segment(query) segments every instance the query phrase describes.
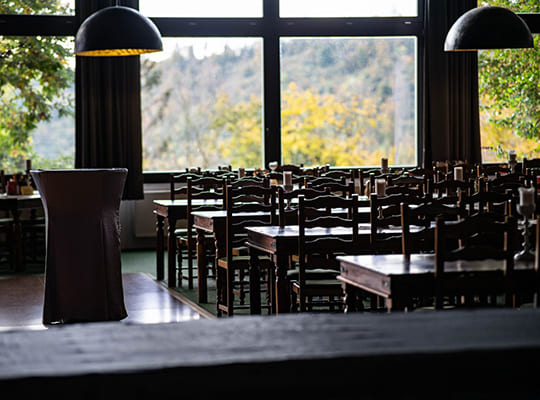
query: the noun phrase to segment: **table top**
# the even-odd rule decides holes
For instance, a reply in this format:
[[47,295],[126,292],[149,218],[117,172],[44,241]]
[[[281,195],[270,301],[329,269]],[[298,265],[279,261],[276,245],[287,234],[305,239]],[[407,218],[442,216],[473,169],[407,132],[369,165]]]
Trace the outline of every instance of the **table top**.
[[[187,199],[177,199],[173,200],[167,199],[160,199],[152,201],[153,203],[160,206],[171,207],[186,207],[188,203]],[[193,199],[192,204],[196,206],[211,205],[221,205],[223,200],[215,199]]]
[[[435,263],[435,254],[413,254],[409,256],[401,254],[396,254],[356,255],[338,256],[337,259],[343,264],[371,271],[378,274],[386,276],[415,275],[413,274],[433,274]],[[482,271],[504,270],[504,260],[490,260],[470,261],[460,260],[462,261],[445,262],[445,272],[459,272]],[[522,270],[534,268],[534,262],[516,261],[514,266],[515,270]]]

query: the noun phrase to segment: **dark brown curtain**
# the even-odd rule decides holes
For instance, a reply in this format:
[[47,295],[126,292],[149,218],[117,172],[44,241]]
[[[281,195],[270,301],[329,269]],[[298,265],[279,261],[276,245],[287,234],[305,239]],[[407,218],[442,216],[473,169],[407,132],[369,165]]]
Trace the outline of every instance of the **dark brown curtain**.
[[424,166],[431,166],[433,160],[466,160],[472,163],[481,162],[479,110],[478,95],[478,69],[476,52],[444,52],[444,42],[448,31],[457,18],[470,9],[477,6],[477,0],[425,0],[425,41],[424,60],[425,64],[424,85],[424,119],[423,123],[424,141],[424,149],[423,160]]
[[[140,69],[139,56],[129,56],[127,57],[77,57],[76,74],[76,108],[77,112],[75,168],[128,168],[128,174],[123,195],[124,199],[143,199],[141,107],[140,92]],[[116,4],[115,0],[86,0],[78,2],[81,22],[95,11]],[[117,3],[129,7],[138,8],[138,0],[124,0]]]

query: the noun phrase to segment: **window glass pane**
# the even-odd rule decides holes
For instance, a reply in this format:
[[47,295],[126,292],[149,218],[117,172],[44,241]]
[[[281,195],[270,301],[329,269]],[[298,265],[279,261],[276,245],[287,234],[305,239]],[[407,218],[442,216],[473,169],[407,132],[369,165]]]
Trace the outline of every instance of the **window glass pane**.
[[141,56],[142,80],[143,166],[144,171],[177,170],[189,167],[214,168],[220,165],[231,165],[235,167],[262,167],[262,86],[261,65],[262,38],[164,38],[164,52]]
[[[531,158],[540,158],[540,35],[534,33],[535,49],[517,49],[483,50],[478,52],[479,64],[479,90],[481,131],[482,161],[486,163],[497,162],[507,162],[510,150],[515,150],[519,161],[524,157]],[[479,2],[479,6],[484,5],[506,7],[517,13],[540,13],[540,1],[490,0]]]
[[289,38],[281,40],[282,152],[284,163],[303,164],[307,166],[329,164],[337,166],[365,166],[380,165],[380,158],[387,157],[391,165],[415,165],[417,152],[416,109],[416,39],[411,37],[365,38]]
[[295,17],[299,18],[310,17],[396,17],[401,16],[410,17],[418,15],[418,11],[417,0],[354,0],[356,1],[346,0],[280,0],[280,17]]
[[75,133],[74,110],[75,97],[74,93],[75,59],[73,52],[73,39],[54,37],[14,37],[0,36],[0,52],[3,56],[0,65],[0,140],[1,168],[7,172],[15,172],[24,171],[25,159],[31,159],[33,168],[72,168],[74,164],[74,141]]
[[52,15],[75,15],[75,0],[48,0],[31,2],[27,0],[12,0],[10,1],[4,1],[0,2],[0,14],[11,14]]
[[206,18],[244,17],[259,18],[263,16],[262,7],[262,0],[199,0],[195,1],[191,0],[177,0],[173,1],[167,0],[140,0],[140,10],[143,15],[150,17],[174,17],[195,18],[199,17]]

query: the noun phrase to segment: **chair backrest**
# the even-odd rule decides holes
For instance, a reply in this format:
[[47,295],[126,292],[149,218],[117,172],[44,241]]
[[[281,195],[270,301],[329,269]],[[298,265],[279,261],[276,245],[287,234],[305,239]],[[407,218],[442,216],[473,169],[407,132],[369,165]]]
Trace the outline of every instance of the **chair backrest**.
[[428,190],[434,197],[453,196],[457,196],[457,192],[461,192],[467,195],[471,195],[474,191],[474,180],[468,180],[462,181],[450,178],[434,182],[430,182]]
[[267,187],[254,185],[235,187],[232,185],[227,185],[226,190],[226,253],[227,259],[231,260],[233,255],[233,248],[245,245],[246,233],[244,228],[248,226],[254,226],[275,225],[277,222],[276,186]]
[[[335,255],[355,253],[359,243],[358,226],[358,195],[354,194],[350,199],[330,194],[315,197],[310,199],[302,195],[298,195],[298,223],[299,235],[298,239],[299,277],[300,285],[304,284],[306,278],[305,273],[307,268],[317,268],[317,263],[306,263],[313,255],[324,256],[325,268],[332,267],[339,268],[339,263],[335,259]],[[327,235],[310,238],[307,230],[317,228],[336,228],[338,227],[350,229],[350,235]],[[331,209],[348,210],[347,215],[337,215]]]
[[463,196],[459,202],[459,207],[468,212],[469,215],[478,212],[488,212],[497,213],[505,215],[511,215],[513,210],[511,210],[513,195],[509,192],[480,191],[468,196]]
[[310,188],[301,188],[290,191],[285,191],[280,185],[277,192],[278,204],[278,216],[279,226],[283,227],[287,225],[296,225],[298,221],[297,215],[298,203],[298,198],[301,194],[306,198],[311,199],[323,195],[329,195],[331,190],[327,189],[322,190]]
[[401,229],[401,208],[401,204],[421,204],[425,202],[425,198],[403,194],[393,194],[385,196],[379,196],[373,192],[370,197],[370,238],[371,250],[378,253],[398,253],[402,251],[402,247],[401,230],[395,234],[383,234],[381,230],[390,228]]
[[[435,236],[435,278],[441,277],[444,273],[444,265],[446,261],[469,260],[480,260],[493,259],[505,261],[505,275],[511,275],[514,267],[514,255],[516,251],[516,242],[518,234],[517,219],[511,215],[503,218],[499,215],[492,213],[477,213],[456,221],[446,221],[441,218],[436,219]],[[452,240],[459,240],[458,248],[449,248],[448,243]],[[499,245],[502,240],[503,246]]]
[[423,176],[401,175],[396,177],[390,176],[387,179],[388,186],[395,186],[414,189],[419,189],[426,193],[428,185],[428,180],[427,176]]
[[354,181],[356,177],[356,174],[354,169],[349,169],[351,170],[332,170],[325,172],[321,174],[321,177],[328,177],[341,179],[344,178],[348,181]]
[[179,198],[183,198],[187,197],[187,179],[190,178],[196,179],[201,177],[202,175],[198,173],[190,172],[183,172],[178,174],[173,173],[169,174],[170,200],[173,201]]
[[233,188],[237,188],[251,186],[257,186],[269,188],[270,184],[270,180],[265,176],[263,177],[255,176],[238,178],[237,176],[235,177],[229,177],[227,180],[227,185],[231,185]]
[[528,158],[524,157],[522,163],[522,170],[523,174],[529,174],[529,170],[535,168],[540,168],[540,158],[530,159],[526,159]]
[[468,215],[464,210],[456,205],[447,204],[439,199],[430,199],[424,203],[413,206],[401,202],[402,250],[403,254],[434,252],[435,234],[435,225],[436,218],[447,220],[458,220]]
[[355,192],[355,185],[354,181],[346,182],[345,178],[320,177],[306,182],[305,187],[320,190],[324,190],[328,189],[332,194],[336,194],[345,197],[351,197]]

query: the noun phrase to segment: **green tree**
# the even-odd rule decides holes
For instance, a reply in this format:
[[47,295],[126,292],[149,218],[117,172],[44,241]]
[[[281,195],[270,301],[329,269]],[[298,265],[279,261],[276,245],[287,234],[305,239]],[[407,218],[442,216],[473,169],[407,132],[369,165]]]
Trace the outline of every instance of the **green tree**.
[[[59,37],[41,36],[16,37],[11,36],[0,36],[0,118],[0,153],[3,169],[12,170],[23,165],[21,161],[34,155],[30,134],[41,121],[50,121],[53,117],[73,114],[74,106],[69,90],[73,84],[73,73],[68,64],[68,57],[72,56],[72,49],[65,47],[65,39]],[[26,13],[39,14],[64,14],[68,11],[59,0],[49,0],[35,1],[16,0],[0,3],[0,14],[21,14]]]
[[[483,145],[490,145],[498,148],[502,158],[506,159],[506,151],[514,149],[522,156],[537,157],[540,150],[540,37],[535,34],[535,49],[511,49],[483,51],[479,52],[479,82],[482,101],[481,104],[483,117],[488,116],[489,123],[527,140],[517,143],[515,139],[508,135],[508,140],[501,139],[499,143],[483,143]],[[491,0],[483,2],[483,5],[498,6],[504,7],[516,12],[540,12],[540,2],[536,0]],[[493,130],[487,124],[483,124],[482,130]],[[535,141],[536,145],[531,151],[530,140]],[[489,135],[492,140],[494,135]]]

